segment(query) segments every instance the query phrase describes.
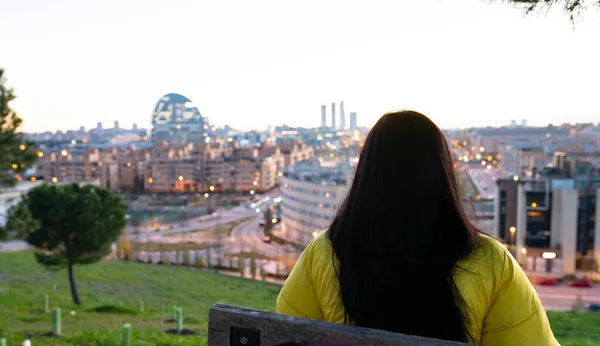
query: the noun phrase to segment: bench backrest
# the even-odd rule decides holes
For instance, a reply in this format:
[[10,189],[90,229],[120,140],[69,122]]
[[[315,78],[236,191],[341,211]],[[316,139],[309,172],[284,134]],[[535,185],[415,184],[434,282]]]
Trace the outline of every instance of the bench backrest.
[[402,346],[416,345],[425,346],[460,346],[465,344],[428,338],[412,336],[384,331],[352,326],[329,323],[243,308],[219,304],[215,304],[211,309],[209,315],[208,346],[282,346],[286,345],[335,346],[364,346],[379,345]]

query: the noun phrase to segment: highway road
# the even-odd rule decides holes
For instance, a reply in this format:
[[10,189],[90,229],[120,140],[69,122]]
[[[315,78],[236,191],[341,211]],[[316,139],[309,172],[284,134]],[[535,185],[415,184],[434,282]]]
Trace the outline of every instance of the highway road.
[[294,252],[293,248],[273,242],[265,243],[264,238],[263,228],[260,224],[261,217],[257,217],[235,227],[232,232],[231,236],[228,240],[230,251],[234,253],[242,251],[248,251],[255,249],[259,253],[272,258],[285,253]]
[[171,224],[170,231],[152,232],[145,231],[134,235],[130,229],[130,239],[145,242],[154,242],[177,243],[182,241],[198,243],[217,241],[209,233],[197,231],[216,229],[219,224],[224,225],[228,223],[251,218],[250,220],[238,225],[233,229],[230,237],[223,240],[223,244],[226,248],[226,252],[235,253],[256,249],[258,253],[273,258],[279,255],[289,253],[290,249],[274,242],[270,243],[264,243],[263,228],[259,226],[267,206],[265,198],[273,199],[279,196],[279,192],[275,190],[261,196],[257,195],[255,201],[263,201],[256,204],[249,203],[230,209],[222,209],[217,211],[219,217],[207,219],[204,217],[194,218],[178,224]]
[[546,310],[570,310],[578,295],[581,295],[583,300],[589,305],[589,303],[600,303],[600,287],[596,286],[589,288],[576,288],[565,286],[544,286],[536,285],[535,287]]
[[494,199],[497,194],[497,187],[496,182],[499,176],[498,170],[491,169],[489,170],[484,168],[478,169],[469,167],[467,171],[477,189],[478,189],[482,199]]

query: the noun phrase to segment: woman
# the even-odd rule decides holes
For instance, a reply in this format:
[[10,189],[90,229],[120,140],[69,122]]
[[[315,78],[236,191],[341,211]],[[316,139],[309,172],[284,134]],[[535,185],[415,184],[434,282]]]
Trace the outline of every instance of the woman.
[[276,311],[280,313],[337,323],[344,323],[408,334],[487,345],[557,345],[539,298],[522,270],[502,244],[478,231],[468,220],[462,207],[451,155],[445,137],[437,126],[424,115],[411,111],[386,113],[371,130],[365,142],[349,192],[328,230],[320,234],[306,249],[291,273],[278,297]]

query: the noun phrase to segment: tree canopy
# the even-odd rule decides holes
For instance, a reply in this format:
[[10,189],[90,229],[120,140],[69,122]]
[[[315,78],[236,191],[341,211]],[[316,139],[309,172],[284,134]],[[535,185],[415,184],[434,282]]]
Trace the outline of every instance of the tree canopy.
[[0,240],[4,240],[8,239],[9,233],[15,233],[17,239],[26,240],[29,232],[38,228],[40,223],[33,219],[29,210],[25,205],[20,203],[13,206],[8,210],[7,217],[7,222],[5,227],[0,227]]
[[[73,273],[73,264],[90,264],[98,261],[110,253],[111,245],[118,239],[126,225],[126,213],[127,207],[118,196],[108,190],[91,185],[67,184],[69,185],[42,185],[30,190],[20,203],[24,207],[28,209],[33,220],[37,222],[27,233],[27,242],[39,250],[35,255],[37,262],[51,269],[65,267],[69,268],[69,276],[74,303],[80,304]],[[21,217],[27,216],[21,213]]]
[[572,21],[584,12],[594,6],[600,7],[600,0],[499,0],[505,2],[512,3],[525,10],[526,14],[540,10],[547,10],[556,6],[561,6],[565,12],[569,15]]
[[33,165],[37,157],[37,152],[34,147],[32,142],[26,141],[22,133],[18,132],[18,128],[22,124],[22,120],[9,106],[9,102],[15,99],[14,90],[5,85],[4,70],[0,68],[0,187],[5,186],[12,186],[20,179],[20,175]]

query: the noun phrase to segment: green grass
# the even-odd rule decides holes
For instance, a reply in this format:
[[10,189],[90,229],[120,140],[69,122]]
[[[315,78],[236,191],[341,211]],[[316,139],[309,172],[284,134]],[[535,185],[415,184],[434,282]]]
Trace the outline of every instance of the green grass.
[[551,326],[556,338],[558,339],[562,346],[577,346],[600,345],[600,313],[577,312],[573,311],[569,312],[561,312],[549,311],[547,314],[550,320]]
[[[0,338],[6,337],[9,346],[21,345],[24,339],[31,339],[33,345],[79,345],[83,346],[104,345],[120,345],[121,329],[124,323],[131,323],[133,327],[133,345],[161,345],[206,345],[208,309],[215,303],[219,302],[273,311],[279,286],[177,267],[141,264],[132,262],[104,261],[93,265],[76,267],[76,275],[83,304],[80,308],[72,304],[66,271],[49,272],[35,263],[31,252],[5,254],[0,252]],[[548,312],[554,334],[563,346],[600,345],[600,313]],[[59,306],[63,312],[63,338],[26,337],[27,334],[47,332],[51,330],[51,314],[43,313],[43,297],[45,293],[49,294],[52,308]],[[174,304],[184,308],[184,327],[198,332],[199,336],[174,336],[163,331],[176,326],[173,322],[163,322],[172,318],[171,308]],[[144,312],[138,312],[139,298],[144,300]]]
[[[131,323],[133,330],[133,345],[206,345],[208,310],[214,303],[218,302],[273,311],[279,286],[232,277],[218,275],[191,269],[117,261],[105,261],[92,265],[75,267],[75,273],[83,305],[79,307],[72,304],[66,270],[49,272],[35,263],[32,252],[18,253],[0,253],[0,338],[5,337],[9,345],[21,345],[24,339],[32,339],[32,345],[120,345],[121,329],[124,323]],[[43,296],[46,292],[50,296],[51,308],[61,306],[64,336],[60,338],[26,337],[27,334],[51,331],[51,314],[43,313]],[[180,336],[165,334],[165,330],[175,327],[175,323],[162,322],[172,318],[171,305],[181,306],[184,310],[184,328],[199,332],[199,336]],[[138,312],[139,298],[144,301],[144,312]]]

